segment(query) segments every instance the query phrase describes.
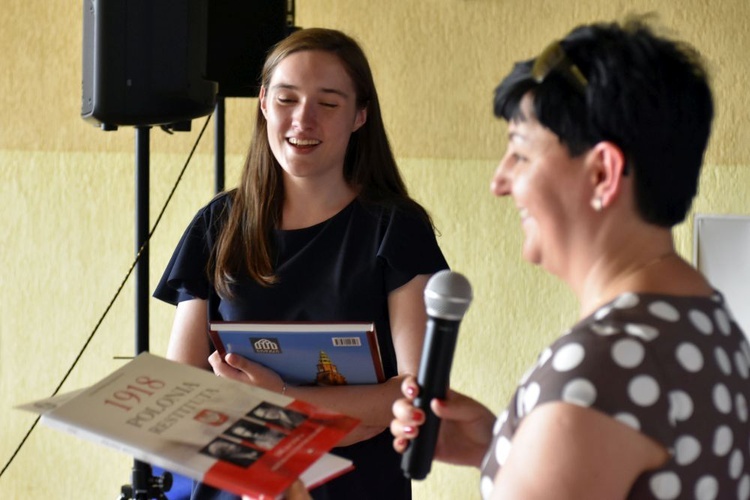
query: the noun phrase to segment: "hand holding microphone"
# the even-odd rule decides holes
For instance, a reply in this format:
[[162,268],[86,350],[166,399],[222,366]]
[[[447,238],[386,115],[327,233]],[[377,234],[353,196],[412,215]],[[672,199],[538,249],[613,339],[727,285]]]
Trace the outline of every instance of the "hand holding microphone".
[[430,471],[441,421],[430,408],[430,401],[434,398],[445,399],[449,383],[449,378],[458,332],[458,327],[472,299],[472,289],[467,279],[461,274],[447,270],[436,273],[428,282],[424,293],[428,319],[417,381],[419,393],[413,404],[425,413],[425,423],[420,427],[419,434],[410,444],[404,453],[401,466],[405,476],[411,479],[424,479]]

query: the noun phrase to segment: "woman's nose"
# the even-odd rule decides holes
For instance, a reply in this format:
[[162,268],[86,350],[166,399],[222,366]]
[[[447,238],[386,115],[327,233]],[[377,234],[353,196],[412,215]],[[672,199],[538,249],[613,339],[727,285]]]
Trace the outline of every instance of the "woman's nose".
[[500,162],[496,168],[491,179],[490,190],[496,196],[505,196],[510,194],[510,183],[507,157],[504,157]]
[[316,111],[313,103],[305,100],[299,103],[295,110],[294,117],[294,124],[300,128],[303,129],[311,128],[315,123],[316,119]]

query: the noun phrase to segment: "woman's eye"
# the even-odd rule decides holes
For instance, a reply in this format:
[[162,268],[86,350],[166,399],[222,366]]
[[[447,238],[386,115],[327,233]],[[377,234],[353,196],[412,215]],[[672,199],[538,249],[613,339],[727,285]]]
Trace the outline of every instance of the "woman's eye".
[[320,104],[325,107],[334,108],[338,107],[338,103],[322,102]]
[[277,99],[278,102],[282,104],[286,104],[294,102],[295,101],[291,98],[280,96],[278,96]]

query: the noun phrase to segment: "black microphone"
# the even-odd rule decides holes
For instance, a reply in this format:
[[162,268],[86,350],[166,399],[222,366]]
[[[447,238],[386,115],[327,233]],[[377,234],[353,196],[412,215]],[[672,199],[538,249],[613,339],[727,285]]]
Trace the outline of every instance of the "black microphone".
[[426,286],[424,294],[428,319],[426,326],[425,342],[423,347],[417,381],[419,388],[419,395],[414,401],[414,406],[424,411],[427,420],[420,427],[419,433],[403,454],[401,468],[407,478],[414,479],[424,479],[430,471],[441,420],[430,410],[430,401],[434,398],[445,399],[449,385],[449,378],[457,337],[459,324],[472,300],[472,289],[467,279],[459,273],[443,270],[431,277]]

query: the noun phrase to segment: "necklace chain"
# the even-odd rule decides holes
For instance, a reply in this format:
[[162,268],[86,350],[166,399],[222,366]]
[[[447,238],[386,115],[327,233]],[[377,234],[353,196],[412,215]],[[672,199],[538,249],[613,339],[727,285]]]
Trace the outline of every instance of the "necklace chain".
[[659,255],[648,261],[642,265],[635,268],[626,274],[625,273],[624,278],[630,277],[635,274],[639,273],[648,268],[667,259],[668,258],[676,255],[673,249],[669,251]]
[[605,302],[624,290],[625,282],[634,275],[669,258],[678,256],[673,249],[655,257],[641,265],[630,270],[610,281],[608,286],[604,289],[600,289],[595,295],[591,295],[589,299],[582,302],[582,310],[581,308],[582,317],[590,313]]

